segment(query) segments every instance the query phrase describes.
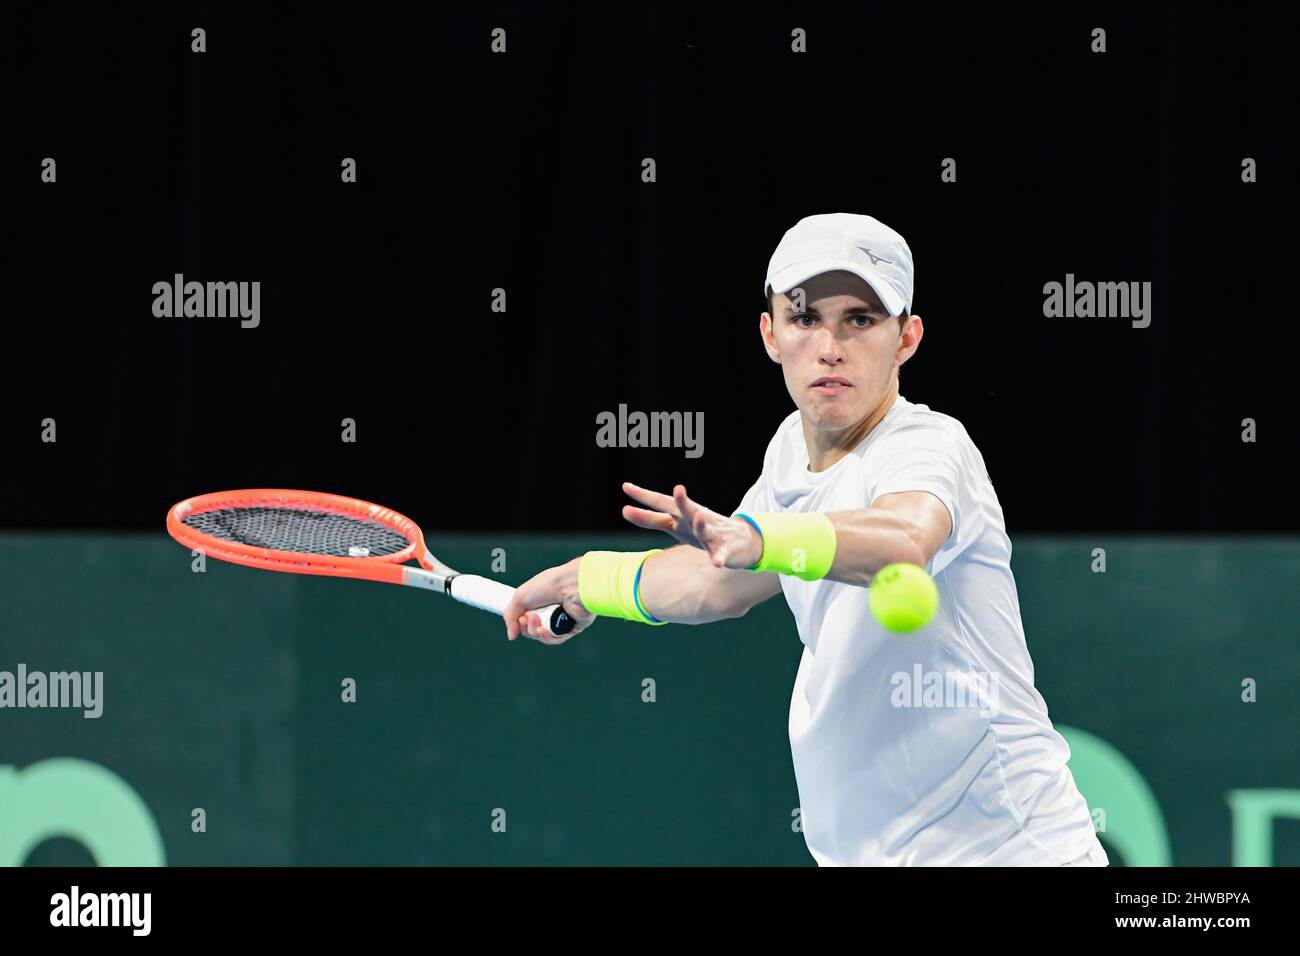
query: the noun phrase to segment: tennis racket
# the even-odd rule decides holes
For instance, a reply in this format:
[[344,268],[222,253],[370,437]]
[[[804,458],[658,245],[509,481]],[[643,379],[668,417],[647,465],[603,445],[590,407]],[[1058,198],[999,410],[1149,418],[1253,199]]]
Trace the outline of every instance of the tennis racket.
[[[223,561],[275,571],[354,578],[423,588],[439,592],[465,604],[501,615],[516,590],[496,580],[458,572],[438,560],[427,548],[421,529],[412,520],[392,510],[364,501],[331,494],[275,489],[252,489],[213,493],[187,499],[170,508],[166,524],[169,534],[183,546]],[[576,623],[558,604],[533,610],[553,636],[569,633]],[[415,559],[420,568],[404,563]]]

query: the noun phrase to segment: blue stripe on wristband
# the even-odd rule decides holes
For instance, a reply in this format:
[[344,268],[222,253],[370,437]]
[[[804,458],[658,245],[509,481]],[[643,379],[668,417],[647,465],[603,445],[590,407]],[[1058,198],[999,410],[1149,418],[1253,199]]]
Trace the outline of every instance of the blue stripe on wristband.
[[638,567],[634,582],[633,596],[635,604],[639,612],[643,614],[650,623],[655,624],[667,623],[655,618],[647,612],[641,602],[639,594],[639,586],[641,575],[647,556]]
[[[759,534],[761,543],[765,541],[762,530],[757,523],[752,517],[745,513],[737,512],[733,517],[742,519],[748,522],[756,531]],[[762,560],[762,550],[760,550],[760,556],[759,561],[749,567],[748,570],[754,570]]]

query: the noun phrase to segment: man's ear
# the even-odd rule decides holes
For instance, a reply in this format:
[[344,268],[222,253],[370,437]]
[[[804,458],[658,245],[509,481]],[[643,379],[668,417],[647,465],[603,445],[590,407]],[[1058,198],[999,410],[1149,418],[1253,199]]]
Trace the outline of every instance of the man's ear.
[[[900,366],[910,359],[919,346],[924,331],[922,318],[919,314],[911,313],[900,329],[900,350],[907,349],[907,353],[899,362]],[[905,333],[910,329],[915,333],[916,340],[909,348],[902,344]]]
[[760,317],[759,328],[764,347],[773,363],[780,364],[779,352],[776,346],[773,330],[773,321],[769,312],[763,312]]

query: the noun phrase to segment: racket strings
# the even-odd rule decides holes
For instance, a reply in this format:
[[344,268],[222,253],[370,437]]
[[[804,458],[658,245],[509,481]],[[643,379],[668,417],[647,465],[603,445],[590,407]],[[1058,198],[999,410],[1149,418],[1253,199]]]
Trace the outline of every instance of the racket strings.
[[388,526],[362,518],[328,511],[281,507],[245,506],[211,510],[187,515],[181,520],[185,525],[200,533],[223,540],[251,546],[305,554],[317,554],[338,557],[377,557],[393,554],[409,546],[411,542],[409,538]]

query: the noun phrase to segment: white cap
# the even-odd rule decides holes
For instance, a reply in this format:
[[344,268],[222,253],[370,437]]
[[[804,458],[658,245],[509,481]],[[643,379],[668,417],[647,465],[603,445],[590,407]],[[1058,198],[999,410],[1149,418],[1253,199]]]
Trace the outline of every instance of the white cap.
[[764,294],[788,292],[809,279],[826,272],[844,270],[859,276],[871,286],[891,315],[898,315],[906,308],[910,312],[913,288],[913,264],[910,248],[900,234],[871,216],[845,213],[831,213],[805,217],[786,232],[769,262]]

